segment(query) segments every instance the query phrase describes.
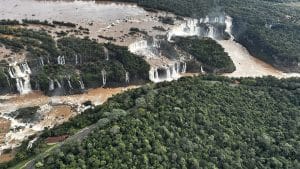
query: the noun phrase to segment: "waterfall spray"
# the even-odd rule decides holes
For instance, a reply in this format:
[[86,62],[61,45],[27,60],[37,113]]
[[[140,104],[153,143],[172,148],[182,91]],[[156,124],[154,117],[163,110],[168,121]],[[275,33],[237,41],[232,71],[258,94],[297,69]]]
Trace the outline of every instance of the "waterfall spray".
[[78,55],[75,55],[75,65],[79,64],[78,63]]
[[106,84],[107,77],[105,76],[107,76],[107,72],[103,69],[101,72],[102,76],[103,88]]
[[79,82],[80,86],[80,87],[83,91],[85,88],[84,84],[81,78],[78,82]]
[[107,48],[103,46],[104,56],[105,54],[105,58],[108,62],[109,58],[109,52]]
[[54,81],[51,79],[49,79],[49,91],[53,91],[55,89],[54,85]]
[[128,83],[130,82],[129,72],[126,71],[125,76],[125,82]]
[[71,82],[71,80],[69,79],[71,79],[69,75],[67,79],[67,80],[69,88],[72,89],[73,89]]
[[64,65],[65,63],[65,57],[63,56],[58,56],[57,59],[57,63],[60,65]]
[[44,62],[43,57],[39,57],[39,61],[41,66],[43,67],[44,66]]
[[55,81],[58,87],[58,88],[62,88],[62,87],[60,83],[57,79],[53,80]]
[[31,92],[30,77],[31,72],[30,67],[29,67],[27,62],[21,63],[22,64],[17,64],[17,62],[15,62],[9,65],[9,73],[10,77],[16,80],[16,87],[19,93],[22,94],[26,94],[30,92]]

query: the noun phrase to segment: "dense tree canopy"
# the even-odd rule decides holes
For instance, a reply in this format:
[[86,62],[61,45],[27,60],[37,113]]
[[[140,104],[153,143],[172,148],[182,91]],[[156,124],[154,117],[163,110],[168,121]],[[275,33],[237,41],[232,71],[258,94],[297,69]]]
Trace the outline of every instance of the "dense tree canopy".
[[[176,39],[176,45],[182,50],[192,55],[198,62],[202,63],[203,67],[207,72],[222,73],[227,73],[232,72],[236,69],[235,68],[234,64],[228,55],[224,50],[219,44],[213,40],[209,38],[207,39],[198,39],[197,37],[185,38],[178,38],[180,37],[174,39]],[[191,65],[187,66],[190,70]]]
[[36,167],[49,168],[181,168],[300,168],[298,159],[299,133],[297,121],[300,116],[300,83],[299,79],[279,80],[271,77],[254,79],[250,78],[240,79],[229,79],[221,77],[206,76],[201,78],[188,78],[182,79],[177,82],[159,84],[155,86],[151,85],[116,96],[106,104],[94,110],[78,116],[69,122],[51,131],[47,131],[44,136],[66,134],[77,128],[81,128],[92,123],[97,123],[98,127],[84,141],[65,144],[46,158],[36,161]]

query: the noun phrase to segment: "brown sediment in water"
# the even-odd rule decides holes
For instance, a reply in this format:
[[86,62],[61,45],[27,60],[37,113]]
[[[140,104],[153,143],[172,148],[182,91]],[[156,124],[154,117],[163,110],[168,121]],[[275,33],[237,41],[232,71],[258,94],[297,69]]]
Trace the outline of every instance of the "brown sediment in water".
[[0,117],[0,143],[3,143],[5,138],[5,136],[9,131],[11,123],[9,120],[5,119]]

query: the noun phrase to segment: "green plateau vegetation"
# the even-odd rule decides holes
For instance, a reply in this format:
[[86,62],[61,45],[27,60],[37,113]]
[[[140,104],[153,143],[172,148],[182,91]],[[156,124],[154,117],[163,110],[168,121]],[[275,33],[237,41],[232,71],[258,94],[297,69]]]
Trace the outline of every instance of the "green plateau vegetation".
[[[207,15],[214,16],[224,12],[233,18],[234,30],[234,35],[237,41],[243,45],[255,56],[273,65],[286,71],[300,72],[298,64],[300,61],[300,9],[288,4],[291,2],[300,2],[296,0],[249,0],[245,1],[237,0],[169,0],[120,0],[125,2],[135,2],[139,5],[148,8],[168,11],[183,16],[196,17],[203,17]],[[119,0],[112,0],[115,1],[121,1]]]
[[[192,55],[198,62],[202,63],[204,70],[211,73],[230,73],[234,71],[235,67],[233,62],[228,55],[224,50],[218,43],[211,39],[210,38],[200,39],[196,37],[186,38],[181,38],[177,37],[176,39],[175,37],[175,44],[182,50]],[[189,65],[187,69],[191,69],[196,66]]]
[[[130,80],[131,84],[148,82],[148,73],[150,66],[141,58],[129,52],[127,48],[110,44],[101,44],[86,38],[82,39],[73,37],[63,37],[56,41],[44,31],[38,31],[22,28],[17,28],[13,26],[2,25],[0,28],[0,43],[15,53],[26,53],[28,63],[33,72],[31,76],[31,82],[34,89],[39,89],[50,95],[53,92],[49,92],[49,81],[50,79],[59,81],[64,87],[65,91],[59,91],[65,94],[80,93],[80,80],[82,80],[86,88],[97,87],[102,86],[102,70],[106,70],[107,82],[106,86],[118,86],[129,85],[125,81],[126,72],[129,72]],[[1,83],[0,84],[2,91],[14,91],[15,86],[10,85],[15,84],[14,79],[7,79],[8,73],[6,68],[7,64],[3,62],[1,64],[2,68],[0,74]],[[57,56],[64,56],[66,65],[57,65]],[[75,89],[70,89],[66,80],[70,80],[74,88]],[[44,66],[41,65],[40,60],[43,58]],[[15,23],[12,21],[5,21],[5,23]],[[109,58],[109,60],[106,59],[106,54]]]
[[[0,25],[0,45],[4,45],[8,49],[16,53],[26,53],[26,57],[29,65],[32,70],[31,81],[31,86],[36,90],[40,90],[49,95],[73,94],[82,92],[80,85],[81,80],[84,83],[86,88],[91,88],[98,87],[103,85],[102,78],[102,71],[105,70],[107,78],[107,87],[111,87],[129,85],[126,81],[126,71],[130,75],[130,84],[141,84],[148,81],[148,74],[150,67],[147,62],[140,57],[129,52],[127,47],[116,46],[110,43],[104,44],[98,43],[87,38],[82,39],[74,37],[62,37],[56,41],[48,34],[44,31],[38,31],[12,26],[15,22],[11,20],[5,20],[1,23],[9,25]],[[197,59],[188,63],[189,72],[200,72],[201,65],[204,65],[205,71],[217,73],[232,72],[235,68],[232,62],[222,47],[212,40],[208,39],[186,38],[178,38],[175,44],[187,53],[192,55]],[[15,91],[15,80],[10,78],[7,68],[7,63],[1,61],[0,82],[1,92],[3,93]],[[178,55],[174,49],[174,45],[165,41],[163,52],[173,57]],[[49,84],[51,80],[60,82],[63,88],[58,91],[49,91]],[[57,62],[57,56],[64,56],[66,64],[60,66]],[[45,23],[33,20],[27,21],[26,19],[25,23]],[[72,83],[72,88],[69,87],[68,81]],[[54,82],[55,88],[59,86]],[[44,65],[41,65],[42,58]]]
[[14,160],[7,164],[2,164],[2,168],[10,166],[40,153],[45,146],[44,139],[50,136],[58,136],[66,134],[72,135],[84,127],[94,124],[98,126],[84,139],[79,142],[68,142],[52,152],[49,156],[36,159],[36,168],[143,168],[281,168],[299,168],[299,128],[298,121],[300,117],[300,82],[297,78],[280,80],[272,77],[232,79],[208,75],[200,77],[188,78],[183,78],[176,82],[151,84],[115,96],[102,105],[79,115],[67,122],[52,129],[45,130],[40,139],[33,145],[33,149],[26,150],[26,141],[18,152]]

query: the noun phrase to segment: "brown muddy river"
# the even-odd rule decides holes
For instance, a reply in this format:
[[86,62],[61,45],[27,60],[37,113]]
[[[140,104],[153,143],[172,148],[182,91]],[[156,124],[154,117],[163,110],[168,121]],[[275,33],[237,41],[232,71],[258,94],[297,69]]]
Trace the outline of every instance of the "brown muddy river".
[[68,0],[64,1],[58,0],[59,1],[31,0],[0,0],[0,19],[15,19],[19,20],[24,19],[52,20],[54,20],[77,23],[100,22],[109,22],[113,20],[122,19],[129,17],[133,17],[147,13],[143,9],[134,4],[122,3],[101,2],[89,1]]

